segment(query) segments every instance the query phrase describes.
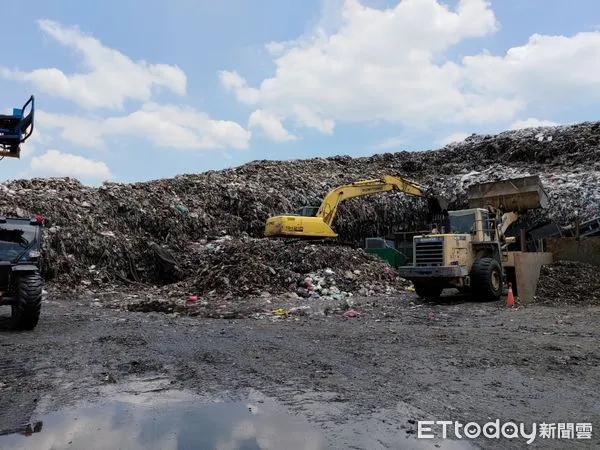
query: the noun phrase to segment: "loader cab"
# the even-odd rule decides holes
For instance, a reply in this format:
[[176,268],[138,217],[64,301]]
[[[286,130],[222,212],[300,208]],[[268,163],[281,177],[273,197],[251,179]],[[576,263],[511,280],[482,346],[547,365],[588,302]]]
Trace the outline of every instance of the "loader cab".
[[473,240],[480,241],[490,241],[494,236],[492,221],[490,220],[488,210],[481,208],[470,209],[454,211],[449,211],[445,232],[452,234],[467,234],[471,235]]
[[[8,218],[0,215],[0,266],[8,267],[12,264],[36,264],[39,262],[40,252],[43,242],[43,235],[42,233],[43,221],[42,217],[32,219],[16,218]],[[2,286],[1,275],[0,277],[0,286]]]

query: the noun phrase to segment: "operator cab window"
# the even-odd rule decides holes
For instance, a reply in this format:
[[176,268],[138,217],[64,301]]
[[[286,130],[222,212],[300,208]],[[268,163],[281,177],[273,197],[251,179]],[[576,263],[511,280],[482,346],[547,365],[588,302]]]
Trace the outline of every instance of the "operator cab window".
[[5,260],[10,260],[18,257],[21,255],[22,259],[27,259],[26,255],[26,251],[36,239],[35,229],[33,227],[13,226],[8,222],[0,227],[0,259]]
[[453,211],[449,213],[449,218],[450,232],[458,234],[470,234],[475,232],[475,225],[476,217],[475,212]]
[[301,216],[308,217],[315,217],[317,213],[319,208],[317,207],[303,207],[298,210],[297,214]]
[[488,236],[492,233],[492,229],[489,217],[489,215],[488,211],[481,211],[483,224],[483,232]]

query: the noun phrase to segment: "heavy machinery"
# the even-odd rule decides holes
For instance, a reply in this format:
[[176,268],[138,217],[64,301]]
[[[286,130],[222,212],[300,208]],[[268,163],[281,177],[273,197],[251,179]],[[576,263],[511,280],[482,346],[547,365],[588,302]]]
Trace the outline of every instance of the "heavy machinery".
[[520,213],[533,209],[547,208],[548,198],[541,184],[539,177],[533,176],[480,184],[472,186],[469,193],[469,209],[448,212],[446,219],[439,229],[426,235],[421,235],[413,237],[413,246],[414,256],[412,265],[399,267],[399,275],[412,281],[419,296],[426,298],[439,297],[445,288],[455,288],[463,292],[470,292],[480,300],[498,300],[503,292],[504,282],[509,278],[515,276],[515,252],[506,251],[507,246],[516,239],[507,238],[505,234],[510,225],[518,219]]
[[266,222],[264,236],[269,237],[289,237],[311,239],[337,238],[338,234],[331,228],[340,202],[351,198],[371,195],[384,192],[399,191],[411,196],[422,197],[427,199],[430,211],[437,213],[441,212],[442,203],[440,199],[428,197],[420,185],[412,181],[391,176],[385,176],[379,179],[363,180],[340,186],[333,189],[326,195],[319,207],[305,206],[299,209],[296,214],[284,215],[270,217]]
[[[42,245],[44,218],[39,215],[33,218],[0,217],[0,305],[10,305],[12,309],[11,319],[13,328],[19,330],[31,330],[36,327],[39,319],[42,299],[42,280],[40,268],[41,249]],[[0,157],[20,158],[21,145],[33,134],[35,103],[33,94],[21,109],[14,108],[12,115],[0,115]],[[25,114],[27,107],[31,107],[29,113]]]
[[30,219],[0,217],[0,305],[10,305],[12,309],[12,328],[19,330],[33,330],[37,325],[41,311],[42,295],[42,279],[40,270],[41,264],[42,230],[44,219],[41,215]]
[[[0,157],[20,158],[21,145],[33,134],[34,124],[35,100],[33,94],[21,108],[13,108],[13,113],[9,115],[0,115]],[[29,114],[24,114],[28,107],[30,108]]]

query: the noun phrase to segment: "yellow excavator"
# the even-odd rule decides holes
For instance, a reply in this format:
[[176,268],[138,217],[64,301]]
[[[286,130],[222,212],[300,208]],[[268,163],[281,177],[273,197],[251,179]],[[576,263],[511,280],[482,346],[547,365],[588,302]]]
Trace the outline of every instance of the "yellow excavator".
[[326,195],[319,207],[304,206],[295,214],[270,217],[266,222],[264,234],[267,237],[315,238],[334,238],[339,235],[331,228],[340,202],[351,198],[371,195],[394,190],[399,191],[411,196],[427,198],[429,206],[429,210],[435,214],[441,213],[441,201],[436,198],[427,197],[422,187],[417,182],[391,176],[385,176],[379,179],[363,180],[340,186],[333,189]]

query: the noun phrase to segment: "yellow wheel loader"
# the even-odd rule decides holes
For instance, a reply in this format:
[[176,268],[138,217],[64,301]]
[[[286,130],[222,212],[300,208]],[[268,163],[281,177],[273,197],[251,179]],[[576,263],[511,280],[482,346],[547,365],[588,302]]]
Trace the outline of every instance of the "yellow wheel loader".
[[334,188],[325,196],[320,207],[314,207],[306,206],[300,209],[297,214],[283,215],[271,217],[267,220],[264,233],[265,237],[285,237],[310,239],[317,238],[335,238],[339,235],[331,228],[340,202],[351,198],[365,196],[392,191],[399,191],[411,196],[427,198],[430,211],[436,214],[442,213],[442,200],[435,198],[428,198],[419,184],[405,179],[389,176],[385,176],[380,179],[364,180]]
[[400,276],[413,282],[417,295],[423,298],[439,298],[444,288],[456,288],[462,292],[469,292],[475,297],[483,301],[494,301],[501,297],[508,272],[514,273],[514,253],[505,250],[516,238],[508,238],[504,235],[510,225],[518,219],[519,214],[532,209],[547,208],[548,198],[541,184],[539,177],[533,176],[480,184],[472,186],[469,193],[469,205],[472,209],[449,211],[444,223],[430,234],[413,237],[413,264],[409,266],[402,266],[398,268]]

